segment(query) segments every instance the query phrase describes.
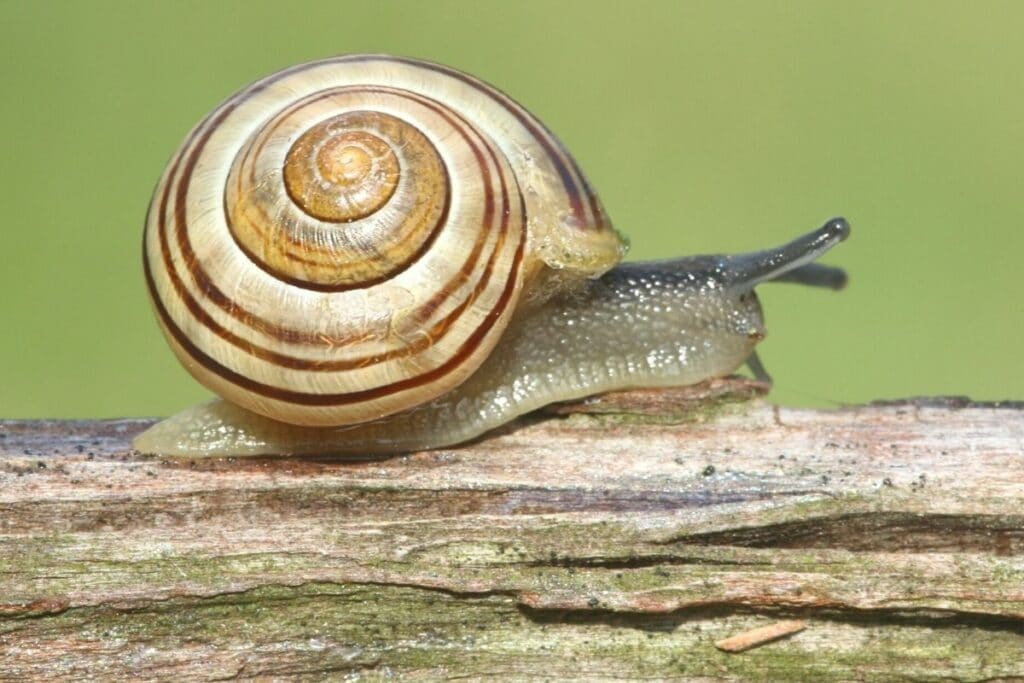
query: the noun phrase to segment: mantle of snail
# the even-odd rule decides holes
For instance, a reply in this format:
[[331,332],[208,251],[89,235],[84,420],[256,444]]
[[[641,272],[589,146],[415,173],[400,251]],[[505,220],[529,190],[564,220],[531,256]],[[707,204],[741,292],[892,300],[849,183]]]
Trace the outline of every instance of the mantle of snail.
[[[305,672],[531,677],[763,677],[799,680],[812,667],[821,680],[881,677],[901,671],[958,679],[1023,676],[1024,618],[1024,414],[1019,403],[981,404],[962,399],[909,400],[822,411],[775,407],[760,399],[762,384],[731,377],[682,390],[620,393],[552,408],[462,447],[365,460],[318,458],[167,460],[134,454],[129,442],[150,420],[0,422],[0,648],[8,675],[38,677],[86,671],[99,676],[284,676]],[[790,616],[807,620],[807,631],[739,656],[718,652],[711,643],[723,637]]]

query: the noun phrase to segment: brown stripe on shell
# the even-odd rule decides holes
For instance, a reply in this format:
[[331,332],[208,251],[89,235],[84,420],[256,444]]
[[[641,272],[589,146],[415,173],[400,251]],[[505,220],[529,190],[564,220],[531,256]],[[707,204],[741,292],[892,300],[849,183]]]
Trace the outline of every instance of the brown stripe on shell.
[[[197,347],[174,322],[159,297],[155,295],[156,289],[147,258],[144,264],[147,281],[150,291],[154,293],[153,302],[162,323],[173,339],[184,349],[187,354],[208,371],[248,391],[277,401],[310,406],[337,406],[369,401],[399,392],[413,389],[436,381],[453,371],[473,353],[507,308],[515,292],[526,240],[521,239],[514,254],[508,279],[496,306],[449,360],[430,371],[384,386],[353,392],[329,394],[313,394],[282,389],[258,382],[224,366]],[[520,210],[525,215],[525,202]]]
[[[427,349],[444,336],[453,323],[476,299],[489,282],[496,258],[505,239],[507,218],[503,218],[502,233],[490,258],[487,267],[472,294],[447,316],[423,336],[417,337],[416,341],[397,350],[360,358],[332,361],[303,359],[290,356],[256,345],[222,327],[187,293],[179,279],[174,281],[176,291],[195,319],[224,340],[258,358],[278,366],[309,371],[339,371],[363,368],[386,361],[409,356]],[[144,254],[144,265],[151,296],[161,309],[165,309],[151,275],[148,255]],[[507,197],[502,203],[507,207]]]
[[[341,284],[333,285],[314,282],[293,277],[272,268],[243,244],[237,237],[229,215],[229,211],[226,204],[223,208],[231,236],[239,250],[254,264],[270,276],[288,284],[307,290],[329,293],[334,292],[342,292],[368,288],[377,285],[397,276],[411,267],[426,255],[447,223],[451,206],[451,182],[446,182],[442,210],[434,227],[425,241],[404,262],[397,264],[390,270],[376,277],[363,280],[355,284]],[[285,252],[285,256],[290,260],[311,265],[322,265],[323,261],[303,258],[294,252]],[[283,238],[298,246],[302,243],[287,234]],[[270,219],[263,213],[264,220]],[[448,176],[447,167],[443,172]],[[257,227],[256,232],[262,232]]]
[[[446,223],[451,206],[451,187],[450,174],[443,158],[439,156],[445,179],[445,195],[440,215],[423,244],[404,261],[393,265],[391,269],[377,277],[367,279],[355,284],[323,284],[295,278],[272,268],[263,259],[246,247],[238,237],[227,202],[227,193],[224,194],[224,215],[231,235],[236,245],[252,262],[269,275],[294,286],[320,292],[341,292],[367,288],[386,281],[404,272],[427,253]],[[451,119],[438,109],[428,104],[429,100],[409,91],[381,86],[348,86],[326,90],[314,97],[307,97],[274,114],[279,124],[297,109],[340,94],[354,94],[367,93],[391,95],[412,100],[430,108],[452,123]],[[284,253],[290,260],[313,265],[323,265],[324,260],[304,259],[298,254],[289,251]],[[287,232],[279,236],[301,251],[307,246],[303,242]],[[257,147],[246,153],[247,158],[259,156],[270,135],[266,135]],[[261,206],[254,206],[264,224],[273,222]],[[258,222],[250,221],[248,226],[265,238],[265,233]],[[250,174],[249,181],[255,186],[258,180]],[[468,141],[467,136],[460,130],[463,138]]]
[[[184,210],[189,178],[201,152],[212,132],[220,125],[231,111],[226,109],[210,126],[194,147],[179,177],[175,201],[175,237],[187,268],[197,287],[209,300],[241,323],[266,335],[287,343],[320,346],[326,345],[341,346],[356,343],[366,337],[349,337],[339,338],[282,327],[264,319],[252,312],[241,308],[212,282],[193,252],[188,238]],[[165,224],[167,195],[171,186],[170,181],[165,189],[162,210],[159,215],[159,227],[165,262],[172,280],[177,278],[177,271],[173,269],[168,248],[165,241],[166,228]],[[475,144],[470,138],[443,109],[422,96],[407,93],[412,97],[433,108],[458,130],[470,147],[475,150]],[[486,239],[486,233],[482,231],[467,262],[475,262]],[[489,181],[485,186],[485,211],[493,211],[493,197]],[[450,280],[438,291],[448,296],[460,282],[454,282]],[[475,151],[478,163],[484,163],[481,155]],[[483,165],[480,171],[490,177]],[[168,178],[173,178],[176,172],[175,168]]]
[[604,226],[604,215],[597,198],[575,161],[555,135],[537,119],[531,115],[511,97],[498,88],[470,75],[443,65],[406,58],[383,55],[361,55],[349,57],[340,57],[332,61],[354,62],[380,60],[394,62],[427,69],[450,76],[480,91],[502,106],[518,120],[543,147],[553,163],[569,199],[573,215],[577,220],[577,227],[584,229],[588,224],[582,203],[581,190],[587,196],[595,224]]
[[[262,139],[257,146],[247,151],[245,156],[256,158],[262,155],[266,144],[273,136],[273,132],[292,114],[299,109],[340,94],[369,92],[389,94],[410,99],[411,92],[395,88],[387,88],[379,86],[356,85],[352,86],[335,87],[306,97],[277,112],[272,116],[277,120],[274,127],[267,131],[256,131]],[[307,246],[303,241],[285,232],[283,237],[289,244],[302,248]],[[450,175],[442,157],[441,162],[446,180],[446,193],[450,198]],[[250,173],[249,180],[254,186],[258,180]],[[341,291],[360,287],[356,286],[343,286]],[[225,208],[225,215],[229,220],[230,227],[230,212]],[[264,222],[269,223],[271,218],[263,214]],[[442,213],[447,214],[448,205],[446,204]],[[295,205],[299,204],[294,197],[290,197]],[[313,261],[303,261],[307,263],[317,263]],[[438,220],[438,226],[444,223]],[[236,243],[242,246],[236,237]],[[231,235],[235,237],[234,228]],[[432,235],[428,241],[434,240]],[[295,256],[296,261],[301,257]],[[335,291],[330,289],[325,291]]]
[[[593,217],[593,224],[601,228],[607,228],[606,218],[598,198],[575,161],[558,138],[541,122],[530,114],[511,97],[495,86],[462,72],[443,65],[409,58],[380,54],[344,55],[298,65],[268,76],[250,87],[257,89],[262,89],[287,76],[335,63],[356,63],[376,61],[397,63],[430,70],[450,76],[476,89],[496,102],[517,119],[543,147],[554,165],[569,199],[573,214],[579,228],[584,229],[590,224],[586,219],[581,194],[585,194]],[[239,94],[249,91],[245,88]]]
[[[505,239],[510,211],[508,185],[501,165],[495,151],[488,141],[484,139],[488,152],[497,171],[502,190],[501,226],[498,240],[485,269],[471,295],[463,305],[476,300],[483,291],[488,283],[496,257],[500,253]],[[447,297],[443,288],[419,308],[428,318],[444,301]],[[467,259],[456,277],[460,276],[467,282],[472,275],[472,268],[466,268],[471,262]],[[482,169],[486,169],[486,162],[474,146],[473,151]],[[522,209],[522,228],[526,226],[525,205]],[[492,206],[488,205],[487,212],[491,212]],[[525,243],[525,234],[520,240]],[[455,321],[449,314],[448,319]]]
[[[172,181],[181,159],[176,160],[170,173],[160,203],[160,223],[159,234],[164,264],[176,292],[197,321],[233,345],[265,361],[284,367],[314,371],[334,371],[360,368],[417,353],[424,350],[443,337],[465,310],[477,299],[488,283],[497,257],[501,252],[506,236],[509,211],[508,190],[505,177],[495,151],[481,135],[498,173],[502,188],[502,218],[497,241],[480,280],[469,297],[416,341],[397,350],[365,357],[340,361],[311,360],[292,357],[253,344],[219,325],[198,303],[184,287],[171,260],[164,219],[166,215]],[[484,224],[489,226],[493,221],[494,209],[489,170],[480,151],[470,138],[462,133],[473,151],[485,177],[486,194]],[[187,186],[187,179],[209,133],[197,144],[179,180],[176,217],[184,205],[182,188]],[[473,252],[464,264],[456,278],[464,280],[470,277],[485,240],[478,240]],[[443,289],[422,307],[430,312],[436,309],[450,292]],[[189,248],[186,260],[193,267],[200,269],[194,255]],[[324,336],[309,334],[309,343],[324,344]],[[226,112],[212,124],[210,132],[223,121]],[[423,98],[425,106],[435,107],[429,99]],[[160,297],[154,288],[150,290],[155,300]],[[450,281],[447,289],[453,289],[458,283]],[[182,233],[178,232],[180,249]],[[145,266],[148,273],[149,265],[147,257]],[[236,306],[232,312],[240,313]],[[438,114],[446,115],[438,108]]]

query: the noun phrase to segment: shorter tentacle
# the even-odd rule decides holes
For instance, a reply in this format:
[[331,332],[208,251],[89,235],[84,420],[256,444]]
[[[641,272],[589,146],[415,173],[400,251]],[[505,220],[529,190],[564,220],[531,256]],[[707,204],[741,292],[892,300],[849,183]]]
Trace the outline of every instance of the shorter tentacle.
[[790,282],[810,286],[838,290],[843,289],[848,281],[848,276],[843,269],[816,263],[810,263],[784,273],[774,278],[771,282]]
[[773,381],[772,377],[767,371],[759,357],[756,351],[753,351],[747,359],[746,364],[756,380],[771,385]]

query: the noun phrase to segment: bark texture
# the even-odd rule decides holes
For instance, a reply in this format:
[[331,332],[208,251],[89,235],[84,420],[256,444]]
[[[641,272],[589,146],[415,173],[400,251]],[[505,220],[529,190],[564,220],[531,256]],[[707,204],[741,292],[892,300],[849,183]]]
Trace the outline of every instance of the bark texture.
[[[550,679],[993,680],[1024,676],[1024,406],[931,398],[823,411],[776,408],[758,399],[759,384],[731,378],[683,390],[623,393],[552,409],[466,447],[367,460],[319,458],[170,461],[136,455],[128,444],[150,421],[0,421],[0,679],[188,679],[353,677]],[[714,643],[781,620],[805,621],[805,630],[741,653],[721,652]]]

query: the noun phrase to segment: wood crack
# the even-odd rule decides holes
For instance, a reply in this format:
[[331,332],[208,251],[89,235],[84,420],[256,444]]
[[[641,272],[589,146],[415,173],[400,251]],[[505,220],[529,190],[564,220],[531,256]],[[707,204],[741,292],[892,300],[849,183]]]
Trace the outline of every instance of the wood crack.
[[1024,515],[960,515],[944,513],[917,513],[888,511],[850,514],[797,520],[776,524],[681,535],[660,542],[664,544],[710,546],[731,546],[752,548],[821,549],[838,549],[859,552],[888,552],[921,553],[945,552],[986,553],[1001,557],[1024,555]]

